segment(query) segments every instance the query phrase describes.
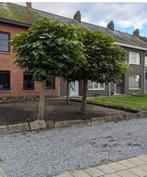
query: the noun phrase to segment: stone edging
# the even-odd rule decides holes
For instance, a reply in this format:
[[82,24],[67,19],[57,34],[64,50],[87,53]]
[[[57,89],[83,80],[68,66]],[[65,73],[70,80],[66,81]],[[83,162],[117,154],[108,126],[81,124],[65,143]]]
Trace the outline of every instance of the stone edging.
[[78,124],[95,123],[100,123],[113,121],[118,122],[116,121],[129,120],[139,118],[147,118],[147,111],[144,111],[142,112],[131,114],[113,115],[109,116],[97,117],[93,117],[89,119],[83,120],[75,120],[61,121],[55,122],[53,121],[37,120],[33,122],[29,123],[22,123],[4,126],[0,126],[0,133],[13,133],[17,132],[32,131],[44,129],[59,128],[66,127]]

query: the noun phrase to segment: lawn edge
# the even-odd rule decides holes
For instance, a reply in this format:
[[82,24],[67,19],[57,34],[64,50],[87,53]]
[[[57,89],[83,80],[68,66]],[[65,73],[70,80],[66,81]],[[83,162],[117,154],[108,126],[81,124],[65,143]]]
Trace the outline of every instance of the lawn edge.
[[[133,109],[121,107],[108,105],[97,103],[93,103],[87,100],[87,104],[89,104],[97,106],[105,107],[114,109],[126,111],[126,112],[137,113],[142,112],[142,111],[137,109]],[[81,100],[76,99],[72,99],[69,101],[77,102],[81,102]]]

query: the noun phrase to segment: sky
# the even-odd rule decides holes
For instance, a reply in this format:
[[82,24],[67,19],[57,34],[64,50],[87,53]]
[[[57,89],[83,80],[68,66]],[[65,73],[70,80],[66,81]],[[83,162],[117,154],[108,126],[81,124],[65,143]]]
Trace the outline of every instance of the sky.
[[[132,34],[133,31],[138,28],[140,30],[140,34],[143,36],[147,36],[147,3],[114,3],[97,3],[88,3],[84,2],[80,3],[56,3],[46,2],[42,3],[38,2],[33,2],[32,4],[33,8],[39,9],[48,12],[72,18],[75,13],[75,12],[79,10],[81,12],[82,20],[83,21],[98,25],[105,27],[106,27],[108,23],[112,20],[113,20],[115,25],[115,29],[118,30]],[[25,5],[25,3],[19,3],[17,4]]]

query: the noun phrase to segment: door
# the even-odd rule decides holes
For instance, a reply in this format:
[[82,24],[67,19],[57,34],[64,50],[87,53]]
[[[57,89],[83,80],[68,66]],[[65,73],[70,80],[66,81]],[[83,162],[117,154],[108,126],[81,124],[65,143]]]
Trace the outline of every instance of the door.
[[117,82],[116,85],[116,94],[124,94],[124,79],[122,79],[122,80]]
[[74,82],[70,82],[69,86],[69,90],[70,96],[79,96],[79,81],[72,81]]

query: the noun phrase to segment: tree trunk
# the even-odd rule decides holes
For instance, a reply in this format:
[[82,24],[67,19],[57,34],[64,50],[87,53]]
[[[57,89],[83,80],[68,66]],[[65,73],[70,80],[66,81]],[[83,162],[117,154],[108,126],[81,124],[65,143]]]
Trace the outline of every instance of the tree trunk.
[[83,80],[82,83],[82,96],[81,109],[81,113],[87,113],[87,86],[88,80]]
[[69,83],[71,82],[67,81],[67,96],[66,103],[69,104],[70,103],[69,90]]
[[41,84],[40,98],[39,103],[39,109],[38,116],[38,120],[43,120],[44,118],[44,113],[45,99],[45,81],[42,81]]

